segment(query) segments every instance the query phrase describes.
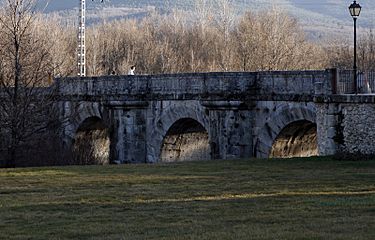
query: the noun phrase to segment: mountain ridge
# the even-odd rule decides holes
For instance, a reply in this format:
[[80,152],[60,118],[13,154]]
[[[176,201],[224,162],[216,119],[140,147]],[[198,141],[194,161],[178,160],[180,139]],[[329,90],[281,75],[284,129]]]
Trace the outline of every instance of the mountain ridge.
[[[236,13],[241,14],[247,11],[256,11],[265,10],[274,7],[286,11],[298,20],[300,24],[312,38],[318,38],[325,35],[340,35],[345,36],[351,34],[353,22],[349,13],[348,8],[352,1],[344,0],[322,0],[318,3],[313,0],[276,0],[272,1],[268,0],[232,0],[231,3]],[[94,1],[86,0],[88,14],[88,18],[96,18],[93,13],[98,12],[104,9],[106,13],[110,15],[111,11],[116,13],[116,17],[127,17],[126,9],[134,14],[134,9],[138,11],[143,8],[142,15],[151,9],[156,9],[162,12],[172,8],[177,8],[185,10],[193,10],[195,0],[187,0],[183,1],[177,0],[105,0],[103,4],[98,0]],[[46,13],[68,11],[72,16],[78,10],[79,4],[79,0],[42,0],[39,5],[44,7],[48,1],[48,5],[44,10]],[[356,1],[362,5],[362,12],[358,22],[358,27],[366,29],[374,28],[375,24],[375,1],[371,0]],[[116,8],[122,10],[117,12]]]

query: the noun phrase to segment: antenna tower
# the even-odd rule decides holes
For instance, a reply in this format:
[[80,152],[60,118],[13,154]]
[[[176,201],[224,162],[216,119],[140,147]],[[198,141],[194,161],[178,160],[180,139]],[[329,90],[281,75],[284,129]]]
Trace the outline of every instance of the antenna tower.
[[[84,0],[80,0],[79,15],[78,37],[78,76],[83,77],[87,76],[86,75],[86,54],[85,35],[86,15],[86,1]],[[103,0],[100,1],[103,3]]]
[[86,10],[86,4],[85,0],[80,0],[79,16],[78,37],[78,76],[83,77],[87,76],[86,75],[86,56],[85,37],[85,26],[86,16],[85,18]]

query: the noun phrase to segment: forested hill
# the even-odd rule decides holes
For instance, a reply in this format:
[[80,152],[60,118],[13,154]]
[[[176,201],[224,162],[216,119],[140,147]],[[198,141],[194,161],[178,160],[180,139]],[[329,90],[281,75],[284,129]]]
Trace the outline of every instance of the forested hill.
[[[271,8],[273,7],[287,11],[292,15],[297,18],[306,31],[315,36],[328,33],[339,34],[349,34],[351,30],[352,21],[348,11],[348,7],[352,1],[344,0],[322,0],[318,1],[314,0],[104,0],[104,4],[99,0],[92,1],[86,0],[87,4],[89,20],[96,17],[94,13],[102,11],[101,15],[109,18],[125,16],[136,17],[142,16],[151,9],[155,9],[161,12],[166,12],[172,8],[177,8],[185,10],[194,10],[196,2],[202,1],[211,2],[229,1],[234,10],[238,14],[252,10],[257,11]],[[72,15],[79,5],[79,0],[40,0],[42,6],[45,2],[49,1],[49,5],[44,11],[48,13],[57,11]],[[374,28],[375,24],[375,0],[361,0],[357,2],[362,5],[363,10],[358,23],[360,27],[367,28]]]

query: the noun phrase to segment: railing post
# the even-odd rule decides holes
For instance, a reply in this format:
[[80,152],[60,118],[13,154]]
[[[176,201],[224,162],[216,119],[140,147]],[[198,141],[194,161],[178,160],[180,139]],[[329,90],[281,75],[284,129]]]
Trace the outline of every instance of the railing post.
[[337,88],[338,74],[338,70],[337,68],[333,68],[332,70],[331,68],[331,82],[332,90],[332,94],[337,94]]

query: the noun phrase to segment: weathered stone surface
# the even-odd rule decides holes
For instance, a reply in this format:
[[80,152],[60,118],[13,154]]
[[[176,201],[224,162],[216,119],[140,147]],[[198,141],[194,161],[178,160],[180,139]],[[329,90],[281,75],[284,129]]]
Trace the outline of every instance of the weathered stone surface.
[[[254,152],[256,157],[268,158],[271,154],[272,147],[279,135],[283,130],[284,128],[293,123],[297,123],[296,125],[297,129],[303,122],[300,121],[307,121],[311,123],[316,123],[316,112],[314,103],[283,102],[274,102],[270,101],[264,102],[259,101],[257,107],[259,110],[255,117],[255,124],[254,133],[255,143]],[[315,144],[312,140],[311,144]]]
[[[330,155],[342,151],[369,154],[375,153],[373,143],[375,139],[375,98],[371,96],[350,96],[332,95],[332,81],[333,75],[331,71],[303,71],[299,72],[224,73],[180,74],[149,76],[115,76],[78,79],[61,79],[57,81],[59,105],[62,119],[68,118],[62,136],[67,146],[72,143],[77,131],[87,118],[94,117],[102,119],[109,133],[111,162],[121,163],[171,161],[181,161],[189,159],[224,159],[250,157],[290,156]],[[189,126],[193,121],[203,127],[198,131],[189,130]]]
[[164,139],[167,135],[168,132],[175,123],[182,119],[189,119],[198,122],[203,128],[207,130],[210,144],[212,140],[209,119],[204,108],[199,101],[194,101],[188,100],[186,101],[152,101],[149,108],[145,110],[147,115],[147,121],[146,128],[144,133],[147,140],[146,144],[147,158],[143,161],[150,162],[156,162],[160,161],[161,151]]
[[341,104],[342,110],[344,113],[345,111],[341,124],[343,131],[344,143],[340,147],[342,152],[355,153],[368,154],[375,155],[375,128],[374,130],[375,122],[375,104]]

